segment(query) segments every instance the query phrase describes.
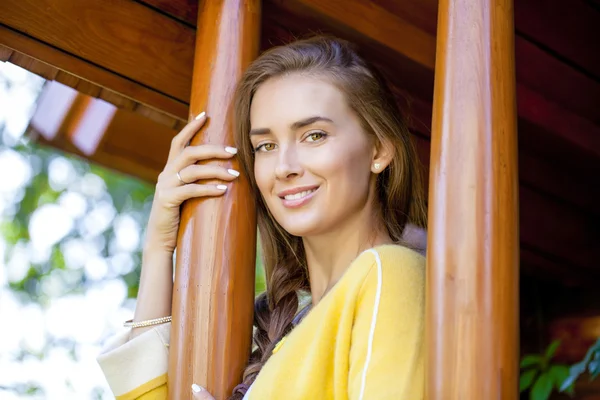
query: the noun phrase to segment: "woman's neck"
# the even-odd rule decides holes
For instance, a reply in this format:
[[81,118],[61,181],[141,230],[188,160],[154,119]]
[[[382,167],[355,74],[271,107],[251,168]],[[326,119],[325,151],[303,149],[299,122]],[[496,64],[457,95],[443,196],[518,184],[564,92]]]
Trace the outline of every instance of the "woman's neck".
[[368,249],[380,245],[393,243],[382,222],[374,226],[373,218],[357,218],[348,221],[339,229],[317,237],[303,237],[303,242],[307,261],[313,306],[317,304],[321,299],[338,281],[352,262],[359,254]]

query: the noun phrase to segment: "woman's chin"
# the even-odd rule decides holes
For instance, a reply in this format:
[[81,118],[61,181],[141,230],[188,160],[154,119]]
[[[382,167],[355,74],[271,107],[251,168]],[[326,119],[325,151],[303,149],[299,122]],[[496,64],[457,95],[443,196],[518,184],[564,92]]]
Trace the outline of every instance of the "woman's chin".
[[280,221],[280,225],[291,235],[301,237],[314,236],[312,235],[318,234],[322,227],[322,224],[319,219],[307,216],[303,218],[302,216],[296,216],[293,218],[287,218],[282,221]]

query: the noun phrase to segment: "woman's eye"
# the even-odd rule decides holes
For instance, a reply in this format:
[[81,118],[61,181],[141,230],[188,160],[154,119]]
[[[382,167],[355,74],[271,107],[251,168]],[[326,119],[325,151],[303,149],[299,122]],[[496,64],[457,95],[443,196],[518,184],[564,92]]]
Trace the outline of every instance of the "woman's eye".
[[276,146],[274,143],[265,143],[260,145],[255,148],[255,151],[264,151],[268,152],[274,150]]
[[312,142],[316,142],[321,140],[325,138],[326,134],[323,132],[311,132],[307,137],[307,141]]

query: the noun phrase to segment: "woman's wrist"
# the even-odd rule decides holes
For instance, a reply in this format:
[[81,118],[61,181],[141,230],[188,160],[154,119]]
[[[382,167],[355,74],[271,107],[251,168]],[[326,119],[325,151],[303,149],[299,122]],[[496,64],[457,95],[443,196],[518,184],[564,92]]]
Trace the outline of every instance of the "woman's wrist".
[[164,242],[147,239],[144,244],[142,251],[142,256],[151,255],[154,257],[173,257],[174,250],[167,246],[165,246]]

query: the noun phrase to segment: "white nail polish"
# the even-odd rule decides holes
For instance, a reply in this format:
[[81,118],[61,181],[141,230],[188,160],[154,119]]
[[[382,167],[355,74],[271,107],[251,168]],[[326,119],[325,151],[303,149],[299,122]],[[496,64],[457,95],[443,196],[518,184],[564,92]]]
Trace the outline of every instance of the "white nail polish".
[[195,120],[198,120],[204,117],[206,113],[203,110],[203,112],[199,114],[199,115],[195,117]]
[[204,388],[196,384],[192,384],[192,386],[191,387],[193,392],[198,393],[203,391],[204,389]]
[[225,148],[225,151],[231,154],[237,154],[238,150],[236,148],[232,147],[229,147],[229,146]]
[[227,186],[225,185],[218,185],[215,187],[219,190],[227,190]]
[[228,169],[228,172],[229,174],[234,176],[237,177],[240,175],[240,172],[237,171],[232,169]]

